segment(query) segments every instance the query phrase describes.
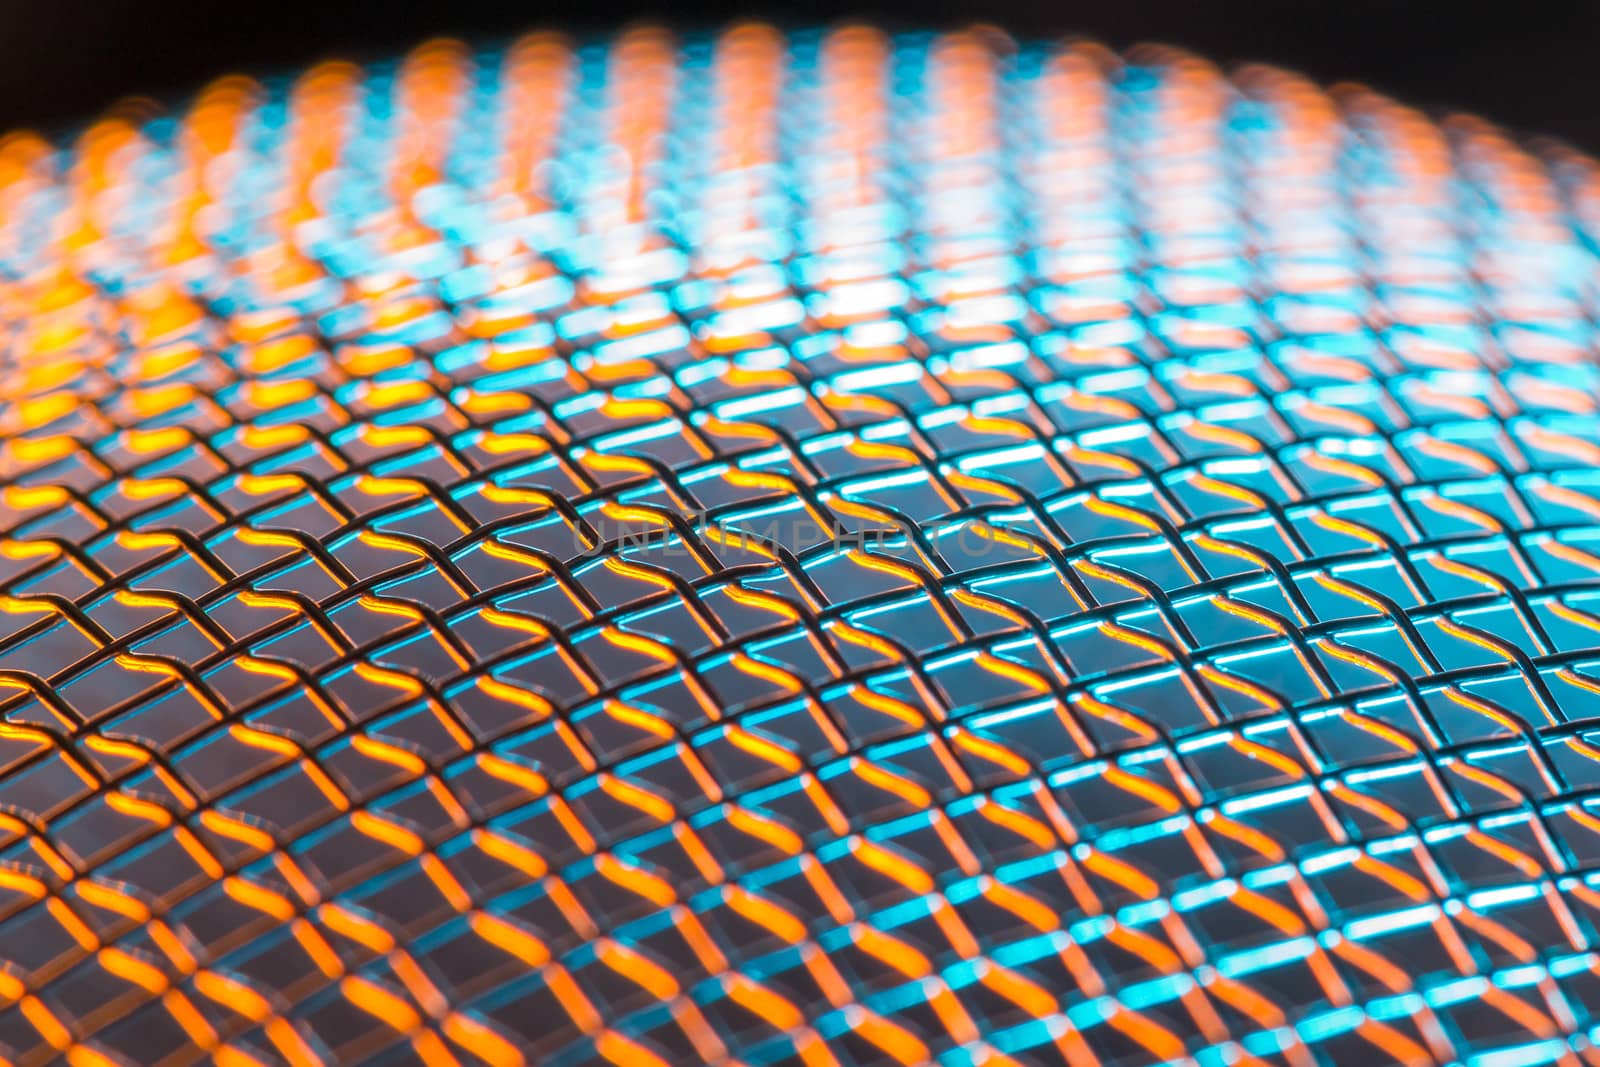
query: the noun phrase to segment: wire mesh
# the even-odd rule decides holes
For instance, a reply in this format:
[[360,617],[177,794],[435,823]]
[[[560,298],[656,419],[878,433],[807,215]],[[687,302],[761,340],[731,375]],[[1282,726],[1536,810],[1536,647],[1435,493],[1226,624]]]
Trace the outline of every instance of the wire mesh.
[[587,42],[540,34],[494,52],[434,41],[392,65],[323,64],[291,79],[223,79],[171,114],[126,107],[61,143],[18,133],[0,146],[0,1059],[78,1063],[899,1064],[1591,1063],[1600,993],[1596,702],[1600,693],[1600,442],[1594,345],[1600,170],[1579,155],[1263,67],[1225,73],[1188,55],[966,33],[792,32],[747,24],[705,37],[638,29]]

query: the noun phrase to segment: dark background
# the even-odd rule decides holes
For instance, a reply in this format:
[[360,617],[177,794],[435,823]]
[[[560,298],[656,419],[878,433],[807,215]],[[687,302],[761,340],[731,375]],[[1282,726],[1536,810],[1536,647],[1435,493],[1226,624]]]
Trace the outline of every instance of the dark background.
[[289,71],[326,56],[379,57],[441,32],[487,43],[536,26],[598,31],[637,17],[697,27],[751,13],[793,25],[860,15],[892,25],[952,26],[982,18],[1023,35],[1081,33],[1117,46],[1152,40],[1180,44],[1219,61],[1268,60],[1327,81],[1358,80],[1426,108],[1470,110],[1526,132],[1555,135],[1600,155],[1600,38],[1580,2],[1546,12],[1518,0],[1496,3],[1346,2],[1208,3],[1197,0],[774,0],[659,0],[651,6],[636,0],[454,0],[426,5],[387,0],[0,0],[0,130],[25,125],[52,131],[97,112],[127,94],[172,98],[232,69],[260,75]]

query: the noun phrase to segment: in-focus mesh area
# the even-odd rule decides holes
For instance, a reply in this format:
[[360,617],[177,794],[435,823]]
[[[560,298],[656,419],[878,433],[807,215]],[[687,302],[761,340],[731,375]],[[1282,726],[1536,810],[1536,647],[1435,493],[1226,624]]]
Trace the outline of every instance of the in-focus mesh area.
[[1039,1064],[1598,1063],[1600,894],[1600,464],[1596,340],[1600,170],[1556,148],[1534,156],[1480,121],[1433,122],[1377,96],[1153,50],[1119,58],[1093,45],[744,27],[702,39],[639,30],[585,45],[539,36],[490,55],[433,43],[393,66],[324,65],[281,83],[225,79],[167,117],[129,110],[58,144],[14,134],[0,150],[0,1051],[11,1062],[509,1064]]

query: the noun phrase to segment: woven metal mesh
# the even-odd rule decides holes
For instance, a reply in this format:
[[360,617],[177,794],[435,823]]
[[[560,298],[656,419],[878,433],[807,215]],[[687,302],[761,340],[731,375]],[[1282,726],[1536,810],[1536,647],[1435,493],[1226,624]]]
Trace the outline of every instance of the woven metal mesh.
[[640,30],[586,44],[539,36],[487,55],[436,42],[392,66],[325,65],[282,83],[224,79],[169,117],[128,110],[61,144],[14,134],[0,155],[0,1059],[78,1063],[917,1064],[1600,1063],[1589,1036],[1600,1006],[1599,890],[1600,446],[1595,354],[1600,170],[1555,148],[1536,156],[1476,120],[1436,123],[1373,94],[1151,50],[1121,58],[1090,44],[1016,43],[990,32],[890,37],[862,27],[787,36],[753,25],[698,39]]

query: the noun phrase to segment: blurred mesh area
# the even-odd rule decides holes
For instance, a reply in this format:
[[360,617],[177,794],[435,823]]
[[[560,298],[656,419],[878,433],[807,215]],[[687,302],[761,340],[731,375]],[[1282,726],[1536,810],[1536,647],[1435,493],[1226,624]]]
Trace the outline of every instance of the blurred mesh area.
[[1600,911],[1600,438],[1596,346],[1600,169],[1558,146],[1530,149],[1472,118],[1436,122],[1369,92],[1152,49],[1119,56],[1088,43],[745,26],[694,38],[644,28],[589,42],[538,35],[488,54],[437,41],[390,65],[325,64],[288,80],[224,79],[170,112],[130,105],[59,143],[20,133],[0,141],[0,1061],[146,1064],[967,1065],[1596,1064]]

